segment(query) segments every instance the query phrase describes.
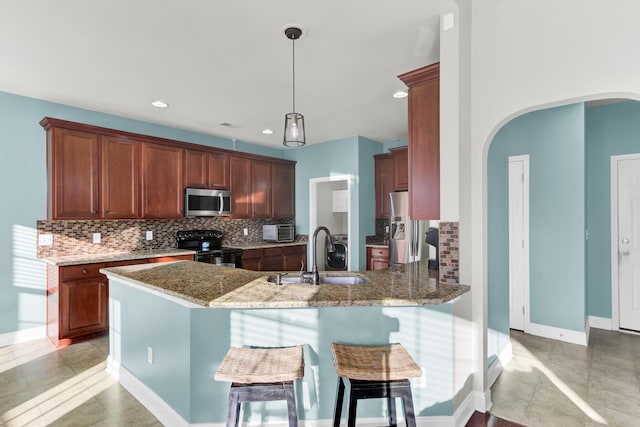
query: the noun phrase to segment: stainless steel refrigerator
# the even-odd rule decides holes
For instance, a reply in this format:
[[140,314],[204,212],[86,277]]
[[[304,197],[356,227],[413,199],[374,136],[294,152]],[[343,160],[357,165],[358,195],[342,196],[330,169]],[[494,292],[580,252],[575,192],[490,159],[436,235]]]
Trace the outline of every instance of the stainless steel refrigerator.
[[[390,202],[389,241],[389,264],[407,263],[421,260],[423,248],[422,244],[426,223],[422,221],[413,220],[409,218],[408,197],[408,192],[389,192]],[[426,256],[428,256],[428,248],[427,251]]]

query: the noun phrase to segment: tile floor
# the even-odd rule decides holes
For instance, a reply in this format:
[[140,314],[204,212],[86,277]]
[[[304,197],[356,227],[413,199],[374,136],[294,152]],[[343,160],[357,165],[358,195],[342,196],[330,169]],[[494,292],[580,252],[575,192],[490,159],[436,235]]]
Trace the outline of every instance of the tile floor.
[[122,387],[105,372],[106,360],[108,353],[108,337],[103,337],[57,349],[46,339],[42,339],[0,348],[0,426],[161,426],[157,419]]
[[588,347],[576,345],[529,335],[512,330],[511,339],[514,357],[492,387],[493,406],[490,412],[496,416],[532,427],[570,426],[622,426],[627,427],[640,426],[640,336],[617,332],[592,329]]
[[[492,388],[492,413],[499,417],[532,427],[541,426],[618,426],[631,427],[640,425],[640,336],[593,329],[591,333],[589,347],[574,345],[512,331],[513,358]],[[46,339],[0,348],[0,426],[161,426],[157,419],[105,372],[108,339],[103,337],[56,350]]]

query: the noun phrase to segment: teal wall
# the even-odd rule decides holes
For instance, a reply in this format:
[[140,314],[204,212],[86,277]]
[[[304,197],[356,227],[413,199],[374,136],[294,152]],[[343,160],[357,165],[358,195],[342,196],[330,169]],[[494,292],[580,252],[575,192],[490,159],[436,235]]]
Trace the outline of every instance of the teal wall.
[[[110,304],[118,309],[110,310],[111,346],[116,362],[144,383],[190,423],[219,423],[225,421],[229,383],[213,381],[213,377],[229,347],[304,345],[305,377],[296,384],[298,415],[301,420],[330,420],[333,414],[337,378],[330,349],[332,342],[343,342],[365,345],[377,345],[400,342],[424,370],[425,387],[413,386],[414,407],[418,416],[453,416],[454,379],[456,374],[454,351],[454,304],[444,304],[419,307],[352,307],[285,309],[251,309],[241,310],[198,308],[185,308],[146,291],[131,287],[117,279],[110,279]],[[286,406],[281,402],[251,404],[246,410],[245,421],[250,422],[286,422]],[[382,418],[387,404],[377,398],[357,404],[359,416]],[[154,362],[151,366],[145,359],[148,345],[154,349]]]
[[352,221],[349,233],[352,242],[350,247],[352,259],[358,260],[358,264],[353,269],[364,270],[366,266],[365,236],[375,234],[375,215],[374,162],[373,155],[381,153],[383,149],[383,144],[361,137],[356,136],[318,144],[309,145],[293,150],[286,150],[284,154],[286,158],[297,161],[296,176],[296,232],[310,235],[315,230],[309,230],[309,179],[342,175],[353,175],[351,197]]
[[606,318],[611,318],[611,268],[610,255],[611,251],[610,174],[610,156],[616,155],[640,153],[640,103],[634,100],[596,107],[591,107],[586,109],[587,167],[587,222],[589,233],[587,252],[587,271],[588,315]]
[[[489,301],[488,319],[490,331],[507,336],[509,331],[508,244],[508,156],[530,154],[530,306],[532,323],[584,332],[586,313],[585,241],[584,236],[586,223],[585,170],[585,113],[583,103],[567,106],[533,112],[514,119],[499,130],[491,144],[488,156],[488,287]],[[495,347],[488,357],[501,350]]]
[[351,204],[353,211],[353,235],[357,236],[358,245],[352,246],[352,256],[359,261],[358,269],[365,269],[364,237],[375,233],[374,218],[375,204],[373,155],[383,151],[383,144],[360,137],[354,137],[293,149],[275,149],[237,141],[235,144],[229,139],[143,122],[6,93],[0,91],[0,141],[3,151],[0,161],[0,192],[5,208],[0,211],[0,335],[44,325],[45,319],[45,265],[36,259],[36,237],[35,222],[46,218],[46,156],[45,132],[38,123],[45,116],[204,145],[281,158],[297,160],[296,175],[296,221],[299,233],[308,233],[309,178],[327,176],[334,174],[351,174],[355,176]]
[[[0,158],[0,195],[4,208],[0,210],[0,334],[17,331],[45,325],[45,265],[36,259],[36,238],[35,225],[37,220],[46,219],[46,155],[45,132],[38,123],[45,116],[200,144],[215,147],[233,149],[232,141],[226,139],[143,122],[0,92],[0,142],[3,154]],[[275,157],[282,157],[284,150],[269,148],[237,141],[236,150]]]

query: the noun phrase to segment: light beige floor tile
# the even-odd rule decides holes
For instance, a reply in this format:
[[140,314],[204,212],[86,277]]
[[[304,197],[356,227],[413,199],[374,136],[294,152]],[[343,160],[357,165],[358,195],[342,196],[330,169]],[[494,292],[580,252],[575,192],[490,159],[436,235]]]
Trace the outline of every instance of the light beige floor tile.
[[501,400],[511,398],[515,398],[526,401],[530,401],[537,386],[535,383],[526,383],[511,379],[500,377],[494,384],[491,390],[492,392],[492,398],[495,402],[496,399]]
[[557,379],[562,382],[586,385],[588,382],[590,372],[588,366],[584,367],[583,363],[572,363],[568,360],[548,360],[545,364],[542,370],[542,375],[552,379]]
[[622,381],[602,375],[591,375],[588,384],[589,389],[595,389],[617,393],[622,396],[630,396],[636,398],[640,398],[640,383],[637,381]]
[[71,353],[63,354],[62,357],[67,364],[76,372],[79,373],[84,371],[104,362],[105,358],[95,347],[91,346],[80,351],[78,351]]
[[553,410],[571,417],[579,418],[583,415],[583,411],[582,407],[585,400],[563,389],[552,387],[541,387],[536,389],[535,392],[530,402],[531,405],[537,405],[543,407],[547,407],[550,411]]
[[0,398],[0,424],[15,425],[24,425],[40,417],[41,414],[37,404],[32,398],[33,396],[30,391],[23,391],[5,395]]
[[495,416],[519,423],[523,423],[526,411],[528,405],[528,401],[515,398],[507,398],[496,401],[494,399],[493,405],[490,411]]
[[627,369],[630,371],[636,371],[636,363],[632,357],[626,358],[621,358],[619,354],[612,355],[610,354],[599,354],[593,356],[592,363],[592,367],[611,366],[615,366],[621,368]]
[[600,377],[604,376],[607,377],[632,384],[633,385],[637,384],[638,380],[635,370],[625,369],[625,368],[612,365],[596,365],[591,367],[590,374],[591,376]]
[[84,400],[79,406],[77,402],[69,401],[51,409],[52,410],[43,413],[43,417],[50,426],[70,427],[75,426],[92,426],[108,419],[109,415],[105,409],[93,398],[89,396],[89,400]]
[[569,414],[561,409],[540,405],[532,402],[528,407],[523,424],[524,424],[530,427],[582,427],[585,423],[585,417],[581,414]]
[[559,381],[543,376],[536,387],[536,392],[551,390],[556,390],[565,395],[570,399],[580,399],[585,400],[588,394],[588,386],[584,384],[575,383]]
[[598,416],[603,418],[605,424],[599,420],[587,419],[586,425],[590,427],[600,426],[613,427],[634,427],[640,425],[640,421],[637,417],[621,412],[594,404],[593,407]]
[[584,346],[562,342],[555,343],[551,352],[551,358],[553,359],[557,358],[568,359],[576,361],[590,361],[592,353],[592,348]]
[[638,398],[626,395],[623,396],[617,392],[608,391],[596,388],[590,388],[587,399],[590,404],[604,407],[631,415],[638,418],[638,422],[640,425],[640,398]]

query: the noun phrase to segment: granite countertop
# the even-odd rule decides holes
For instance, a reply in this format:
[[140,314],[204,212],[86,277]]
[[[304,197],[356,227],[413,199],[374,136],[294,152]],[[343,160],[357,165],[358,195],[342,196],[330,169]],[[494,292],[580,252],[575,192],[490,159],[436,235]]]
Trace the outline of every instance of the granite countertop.
[[194,250],[188,250],[172,248],[165,248],[163,249],[156,249],[126,252],[114,254],[107,254],[79,255],[55,257],[41,258],[46,263],[57,266],[65,266],[83,264],[121,261],[170,256],[192,255],[196,253]]
[[364,246],[368,247],[377,248],[383,248],[388,249],[388,243],[386,244],[383,242],[370,242],[372,243],[368,243]]
[[307,241],[280,242],[272,242],[263,241],[259,242],[251,242],[245,243],[231,242],[225,245],[227,247],[241,249],[245,250],[254,249],[260,249],[276,247],[290,246],[307,245]]
[[[418,306],[445,303],[469,291],[470,287],[466,285],[439,284],[437,271],[429,270],[427,261],[395,266],[387,270],[345,273],[366,277],[370,283],[355,285],[330,285],[290,284],[276,285],[266,281],[270,273],[236,269],[189,261],[180,261],[172,263],[151,265],[140,265],[101,269],[108,277],[131,282],[205,307],[218,308],[283,308],[361,306]],[[322,272],[321,276],[344,276],[344,272]]]

